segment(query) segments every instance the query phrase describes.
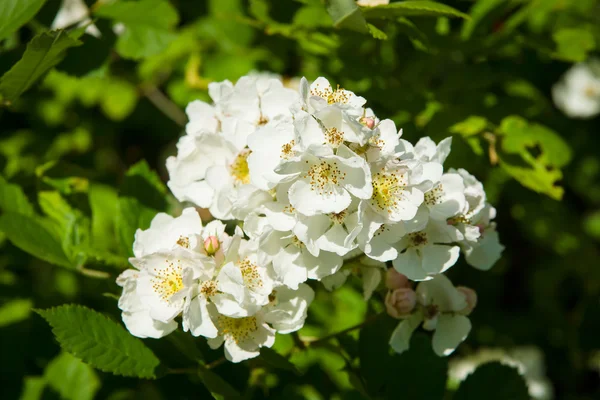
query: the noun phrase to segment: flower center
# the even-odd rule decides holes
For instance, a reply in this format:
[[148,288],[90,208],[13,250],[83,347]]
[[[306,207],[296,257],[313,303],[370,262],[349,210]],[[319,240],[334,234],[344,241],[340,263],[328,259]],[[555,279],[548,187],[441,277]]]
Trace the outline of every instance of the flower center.
[[341,172],[336,163],[329,163],[325,161],[321,161],[319,164],[315,164],[311,166],[305,177],[310,179],[311,190],[316,191],[321,195],[329,194],[333,194],[332,186],[337,186],[344,180],[346,173]]
[[428,244],[428,241],[426,233],[422,232],[417,232],[415,233],[411,233],[408,235],[409,239],[412,243],[413,246],[417,247]]
[[400,192],[404,189],[405,185],[404,175],[390,173],[382,171],[374,174],[372,181],[373,193],[371,200],[371,204],[383,211],[387,210],[388,213],[391,213],[393,208],[398,207],[398,199]]
[[303,242],[296,236],[294,235],[292,238],[292,244],[298,248],[303,248],[305,246]]
[[328,214],[328,215],[333,222],[337,224],[342,224],[344,221],[347,215],[347,210],[344,210],[338,213],[332,213]]
[[189,249],[190,245],[190,242],[188,237],[180,236],[176,243],[178,245],[184,248]]
[[593,98],[599,95],[600,94],[596,87],[589,85],[591,86],[587,86],[584,91],[586,97]]
[[295,150],[294,152],[293,148],[295,144],[295,140],[291,140],[291,141],[282,145],[282,149],[281,151],[280,158],[284,159],[288,159],[294,156],[295,154]]
[[239,267],[246,286],[253,289],[263,286],[263,282],[261,276],[258,271],[258,266],[250,261],[247,257],[245,259],[238,262],[238,267]]
[[168,268],[161,269],[155,268],[154,270],[155,276],[151,279],[153,291],[157,293],[162,300],[168,302],[171,297],[182,289],[184,288],[182,277],[182,268],[178,260],[177,264],[165,260],[168,265]]
[[217,282],[212,280],[208,281],[205,281],[201,283],[200,288],[200,292],[206,296],[208,298],[217,294]]
[[337,103],[348,104],[350,96],[338,85],[335,91],[329,86],[321,89],[317,83],[315,88],[311,91],[311,95],[320,97],[326,100],[329,105]]
[[250,181],[250,173],[247,161],[247,159],[251,152],[248,148],[240,152],[236,157],[233,162],[230,166],[230,173],[236,183],[241,184],[248,184]]
[[338,129],[334,127],[335,128],[330,128],[325,130],[325,134],[326,142],[327,143],[336,148],[340,146],[343,142],[344,140],[344,136],[343,131],[339,131]]
[[424,199],[425,203],[429,206],[433,206],[441,203],[443,194],[444,193],[443,188],[441,184],[439,184],[436,186],[424,195]]
[[256,317],[233,318],[222,315],[219,315],[217,323],[219,332],[227,341],[234,341],[237,343],[243,342],[249,338],[252,334],[258,330],[258,326]]

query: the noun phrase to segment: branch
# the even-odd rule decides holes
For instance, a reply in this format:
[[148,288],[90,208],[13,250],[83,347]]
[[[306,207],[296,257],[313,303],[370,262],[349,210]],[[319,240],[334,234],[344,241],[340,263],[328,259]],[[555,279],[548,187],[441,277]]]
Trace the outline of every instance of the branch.
[[151,84],[144,84],[140,88],[145,97],[157,108],[165,115],[178,125],[184,127],[187,122],[187,115],[155,86]]
[[343,330],[339,332],[328,335],[321,338],[313,339],[305,338],[301,340],[305,348],[312,346],[316,346],[321,345],[332,339],[352,331],[360,328],[373,322],[379,318],[384,314],[382,313],[380,314],[376,314],[369,317],[362,322],[358,324]]

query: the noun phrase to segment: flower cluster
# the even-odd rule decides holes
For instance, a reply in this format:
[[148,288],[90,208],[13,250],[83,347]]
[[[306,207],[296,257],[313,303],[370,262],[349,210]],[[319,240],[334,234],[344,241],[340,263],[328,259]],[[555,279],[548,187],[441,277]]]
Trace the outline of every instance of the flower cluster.
[[[424,137],[414,145],[403,139],[392,120],[380,120],[365,104],[365,99],[345,89],[334,87],[322,77],[310,84],[303,77],[297,90],[285,87],[280,79],[253,74],[239,79],[235,85],[228,81],[210,84],[209,92],[214,104],[197,101],[188,104],[186,134],[177,142],[178,155],[168,158],[169,187],[177,199],[208,210],[217,219],[203,227],[196,211],[189,207],[177,219],[158,214],[147,231],[137,231],[132,264],[137,269],[124,272],[118,282],[124,289],[119,305],[127,328],[138,337],[162,337],[176,328],[175,318],[181,315],[184,330],[207,337],[210,345],[215,348],[224,343],[226,358],[235,362],[256,356],[260,347],[273,345],[274,332],[287,333],[302,328],[313,293],[306,280],[321,281],[329,290],[342,284],[350,273],[358,271],[363,279],[366,299],[379,286],[388,264],[394,267],[387,280],[389,290],[385,303],[389,314],[402,320],[389,342],[397,352],[407,349],[411,332],[419,325],[435,331],[432,345],[439,355],[448,355],[466,337],[471,326],[467,316],[475,305],[476,295],[471,289],[456,287],[442,274],[456,263],[461,251],[470,265],[487,271],[503,252],[493,222],[496,210],[487,203],[482,184],[464,169],[444,171],[443,164],[450,152],[451,138],[436,143]],[[226,233],[222,220],[238,220],[235,232]],[[414,291],[409,281],[421,281]]]

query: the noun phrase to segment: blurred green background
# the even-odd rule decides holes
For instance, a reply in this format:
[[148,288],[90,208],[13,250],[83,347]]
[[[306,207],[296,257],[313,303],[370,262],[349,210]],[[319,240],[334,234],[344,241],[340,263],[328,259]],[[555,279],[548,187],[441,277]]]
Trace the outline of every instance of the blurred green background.
[[[67,49],[21,94],[11,88],[7,72],[26,54],[27,43],[51,27],[62,1],[1,0],[0,15],[9,15],[13,3],[28,16],[11,32],[0,30],[0,94],[5,95],[0,112],[0,211],[21,211],[40,223],[15,220],[0,224],[0,397],[8,399],[66,398],[155,399],[209,398],[210,394],[197,377],[172,374],[155,381],[119,377],[94,370],[61,351],[45,321],[30,310],[76,302],[120,319],[114,295],[120,293],[113,279],[126,265],[135,228],[148,223],[154,209],[177,213],[179,206],[165,193],[165,160],[184,131],[186,104],[195,99],[208,100],[207,83],[228,79],[233,81],[251,71],[271,71],[293,86],[295,78],[323,76],[362,96],[380,118],[392,118],[410,142],[427,135],[437,141],[454,134],[452,153],[445,166],[466,168],[484,183],[490,202],[498,209],[498,230],[506,251],[491,272],[476,271],[461,260],[448,274],[454,283],[474,288],[480,296],[470,336],[450,359],[466,357],[486,347],[509,349],[534,345],[541,354],[555,399],[599,399],[600,387],[600,117],[577,121],[562,114],[552,102],[551,88],[573,63],[585,61],[600,49],[600,0],[572,0],[443,1],[458,12],[441,9],[405,13],[387,12],[382,17],[363,11],[369,28],[345,21],[335,24],[322,0],[145,0],[125,2],[134,7],[126,12],[103,2],[85,0],[100,36],[80,35],[81,44]],[[386,336],[373,329],[344,335],[331,345],[296,352],[291,336],[277,338],[276,351],[287,356],[303,372],[301,376],[258,359],[242,365],[224,364],[214,370],[232,386],[252,398],[364,398],[359,380],[370,382],[367,357],[388,346]],[[389,370],[397,383],[387,387],[387,398],[452,398],[453,383],[444,395],[447,359],[433,360],[424,334],[414,339],[414,349]],[[302,335],[320,337],[360,323],[369,312],[381,311],[382,293],[364,303],[357,278],[331,294],[320,288]],[[187,335],[174,334],[167,339],[147,343],[172,369],[192,365],[177,349],[192,347],[210,361],[221,356]],[[502,139],[514,134],[506,117],[517,115],[530,122],[518,121],[536,134],[511,150]],[[109,208],[120,198],[135,198],[133,209]],[[136,177],[146,178],[148,192],[140,193]],[[34,246],[39,242],[55,243],[60,251]]]

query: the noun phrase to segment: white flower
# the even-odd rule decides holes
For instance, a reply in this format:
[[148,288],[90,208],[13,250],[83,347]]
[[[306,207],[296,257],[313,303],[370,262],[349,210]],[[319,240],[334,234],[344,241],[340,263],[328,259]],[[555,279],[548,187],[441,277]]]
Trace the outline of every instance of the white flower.
[[204,134],[214,134],[218,133],[220,126],[220,122],[218,119],[217,112],[214,106],[200,100],[196,100],[189,103],[186,108],[185,111],[188,117],[189,121],[186,125],[186,133],[191,136],[200,136]]
[[186,301],[186,297],[192,295],[196,279],[211,280],[214,269],[214,261],[210,258],[201,254],[192,252],[184,248],[179,248],[166,252],[159,252],[147,255],[140,258],[130,258],[130,263],[140,270],[137,277],[136,294],[140,297],[140,301],[148,307],[152,318],[166,323],[170,321],[182,312]]
[[460,250],[459,246],[453,245],[453,238],[448,235],[446,231],[442,229],[438,223],[431,220],[424,230],[418,232],[410,233],[403,237],[395,246],[398,251],[398,257],[392,261],[394,268],[399,272],[405,275],[412,280],[419,281],[432,279],[433,276],[442,273],[455,264],[458,259]]
[[270,296],[270,303],[263,308],[264,318],[278,333],[284,334],[294,332],[302,328],[306,319],[308,308],[314,298],[314,292],[307,284],[300,284],[296,291],[284,286],[277,287]]
[[269,297],[273,288],[273,282],[268,272],[269,264],[259,261],[256,253],[258,242],[242,240],[236,236],[235,244],[230,247],[223,266],[219,270],[216,280],[218,293],[211,298],[220,313],[232,317],[243,317],[253,315],[263,306],[269,303]]
[[441,164],[443,164],[451,150],[452,137],[444,138],[437,146],[430,137],[422,137],[414,147],[414,153],[416,158],[424,162],[435,162]]
[[142,302],[137,294],[137,281],[139,272],[137,270],[129,269],[121,273],[117,279],[117,284],[124,289],[118,303],[119,308],[122,310],[122,318],[126,327],[132,335],[142,338],[160,338],[169,334],[177,328],[177,322],[173,321],[165,322],[160,321],[151,317],[149,307]]
[[97,27],[93,24],[91,24],[91,19],[88,17],[90,12],[87,6],[83,0],[63,0],[61,6],[56,15],[51,25],[51,30],[63,29],[75,24],[79,27],[89,24],[84,32],[98,38],[102,35],[101,34]]
[[471,324],[468,318],[460,312],[467,307],[467,302],[463,293],[455,288],[447,277],[438,274],[433,280],[419,283],[416,290],[417,295],[418,311],[402,321],[393,332],[390,341],[390,345],[397,353],[401,353],[409,348],[410,338],[414,330],[422,323],[425,330],[435,330],[432,341],[432,346],[435,353],[440,356],[446,356],[452,353],[461,342],[465,340],[471,330]]
[[188,135],[181,137],[177,145],[179,151],[176,157],[168,157],[166,165],[171,179],[166,183],[172,192],[179,201],[189,201],[200,207],[207,208],[213,203],[214,191],[205,180],[208,168],[215,166],[226,166],[232,163],[238,153],[235,147],[219,134],[207,134],[197,137]]
[[340,213],[350,205],[353,195],[360,199],[369,199],[372,193],[371,180],[371,175],[366,161],[351,151],[347,147],[343,146],[338,149],[337,155],[312,148],[302,154],[300,160],[287,162],[277,172],[283,175],[289,175],[295,177],[295,181],[291,186],[288,193],[291,205],[300,213],[309,216],[324,213]]
[[299,284],[304,282],[308,279],[314,279],[319,280],[336,272],[340,269],[344,261],[341,257],[334,253],[323,251],[320,252],[318,257],[313,256],[308,250],[302,241],[290,232],[281,232],[273,229],[269,229],[264,232],[260,238],[259,253],[263,259],[272,261],[275,280],[281,284],[289,287],[293,289],[297,289]]
[[216,337],[208,340],[208,344],[212,349],[216,349],[224,344],[224,351],[226,359],[235,363],[259,356],[261,347],[270,347],[274,344],[275,338],[275,329],[271,328],[266,322],[262,313],[258,313],[252,316],[238,318],[234,318],[219,314],[213,305],[209,310],[217,328],[218,332]]
[[441,176],[440,182],[434,185],[432,189],[425,193],[424,197],[424,201],[429,210],[429,214],[431,218],[440,221],[445,221],[449,218],[453,217],[465,211],[466,204],[465,189],[463,179],[459,174],[453,173],[447,173]]
[[163,213],[158,214],[152,219],[150,227],[146,230],[137,229],[133,249],[135,257],[142,257],[154,253],[162,251],[169,251],[179,247],[190,249],[195,249],[198,245],[198,239],[197,235],[200,235],[203,229],[200,217],[194,208],[187,208],[182,211],[181,216],[174,218],[167,214]]
[[589,63],[579,63],[572,66],[565,74],[560,81],[553,86],[552,91],[553,99],[557,107],[570,117],[575,118],[590,118],[600,113],[600,75],[598,72],[599,61],[595,60]]
[[474,267],[483,270],[489,270],[496,262],[500,257],[505,247],[500,242],[495,223],[489,221],[495,217],[496,210],[488,204],[482,210],[471,219],[471,223],[478,229],[480,233],[475,242],[466,240],[460,242],[461,247],[465,255],[466,262]]

